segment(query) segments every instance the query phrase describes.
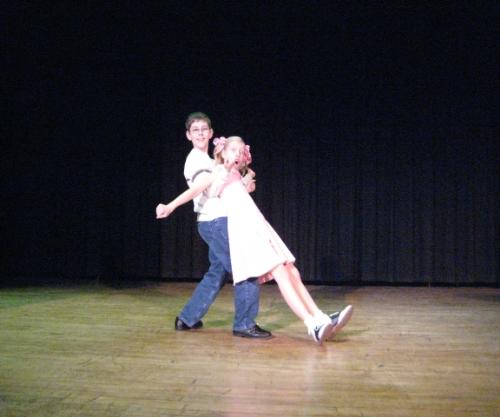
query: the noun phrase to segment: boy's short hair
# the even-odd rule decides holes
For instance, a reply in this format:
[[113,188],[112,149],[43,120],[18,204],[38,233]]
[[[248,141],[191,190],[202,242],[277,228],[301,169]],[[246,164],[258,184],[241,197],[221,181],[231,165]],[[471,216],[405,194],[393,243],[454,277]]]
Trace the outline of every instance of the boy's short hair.
[[205,121],[208,125],[210,129],[212,128],[210,119],[205,113],[199,112],[194,112],[190,114],[189,114],[185,122],[186,130],[189,131],[192,124],[196,121]]

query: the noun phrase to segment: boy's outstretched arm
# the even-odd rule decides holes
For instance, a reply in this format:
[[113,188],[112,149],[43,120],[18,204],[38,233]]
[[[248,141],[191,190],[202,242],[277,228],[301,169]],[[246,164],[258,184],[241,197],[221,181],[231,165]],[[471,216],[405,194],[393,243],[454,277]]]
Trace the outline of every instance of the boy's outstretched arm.
[[213,174],[206,175],[198,179],[192,187],[187,189],[168,204],[158,204],[156,208],[156,218],[159,219],[168,217],[176,208],[190,201],[206,189],[212,184],[215,179],[215,174],[211,173]]

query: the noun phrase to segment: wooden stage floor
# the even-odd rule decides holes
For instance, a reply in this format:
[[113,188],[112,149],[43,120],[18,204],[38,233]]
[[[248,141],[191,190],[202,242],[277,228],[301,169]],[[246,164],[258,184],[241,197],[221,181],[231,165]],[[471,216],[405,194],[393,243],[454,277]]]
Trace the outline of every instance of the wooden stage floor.
[[483,417],[500,416],[500,290],[493,288],[351,287],[308,286],[312,294],[323,310],[331,312],[349,303],[356,308],[351,322],[336,339],[320,347],[310,340],[303,325],[288,309],[274,284],[262,287],[260,325],[273,331],[275,337],[270,340],[251,340],[234,337],[231,332],[233,307],[232,286],[226,285],[204,320],[205,328],[191,332],[174,332],[173,320],[195,287],[190,283],[150,283],[141,287],[118,289],[96,286],[57,288],[0,289],[0,417],[107,417],[206,416],[229,417],[354,416]]

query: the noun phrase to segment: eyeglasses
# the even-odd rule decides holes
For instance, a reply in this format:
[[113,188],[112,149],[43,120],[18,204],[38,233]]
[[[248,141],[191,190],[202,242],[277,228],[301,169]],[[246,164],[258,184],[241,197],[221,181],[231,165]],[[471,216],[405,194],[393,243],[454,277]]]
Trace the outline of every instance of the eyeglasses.
[[195,128],[190,130],[190,133],[196,134],[201,133],[205,133],[209,131],[210,129],[207,127],[203,127],[205,128]]

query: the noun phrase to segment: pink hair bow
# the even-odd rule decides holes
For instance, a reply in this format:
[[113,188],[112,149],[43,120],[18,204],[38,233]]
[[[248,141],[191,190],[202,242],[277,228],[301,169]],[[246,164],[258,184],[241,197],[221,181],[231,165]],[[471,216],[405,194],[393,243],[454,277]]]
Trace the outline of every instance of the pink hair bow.
[[213,139],[213,144],[215,148],[214,152],[217,153],[221,152],[224,147],[226,143],[226,138],[222,136],[221,137]]
[[250,151],[250,147],[249,145],[245,145],[244,147],[243,156],[245,162],[248,166],[252,161],[252,157]]

